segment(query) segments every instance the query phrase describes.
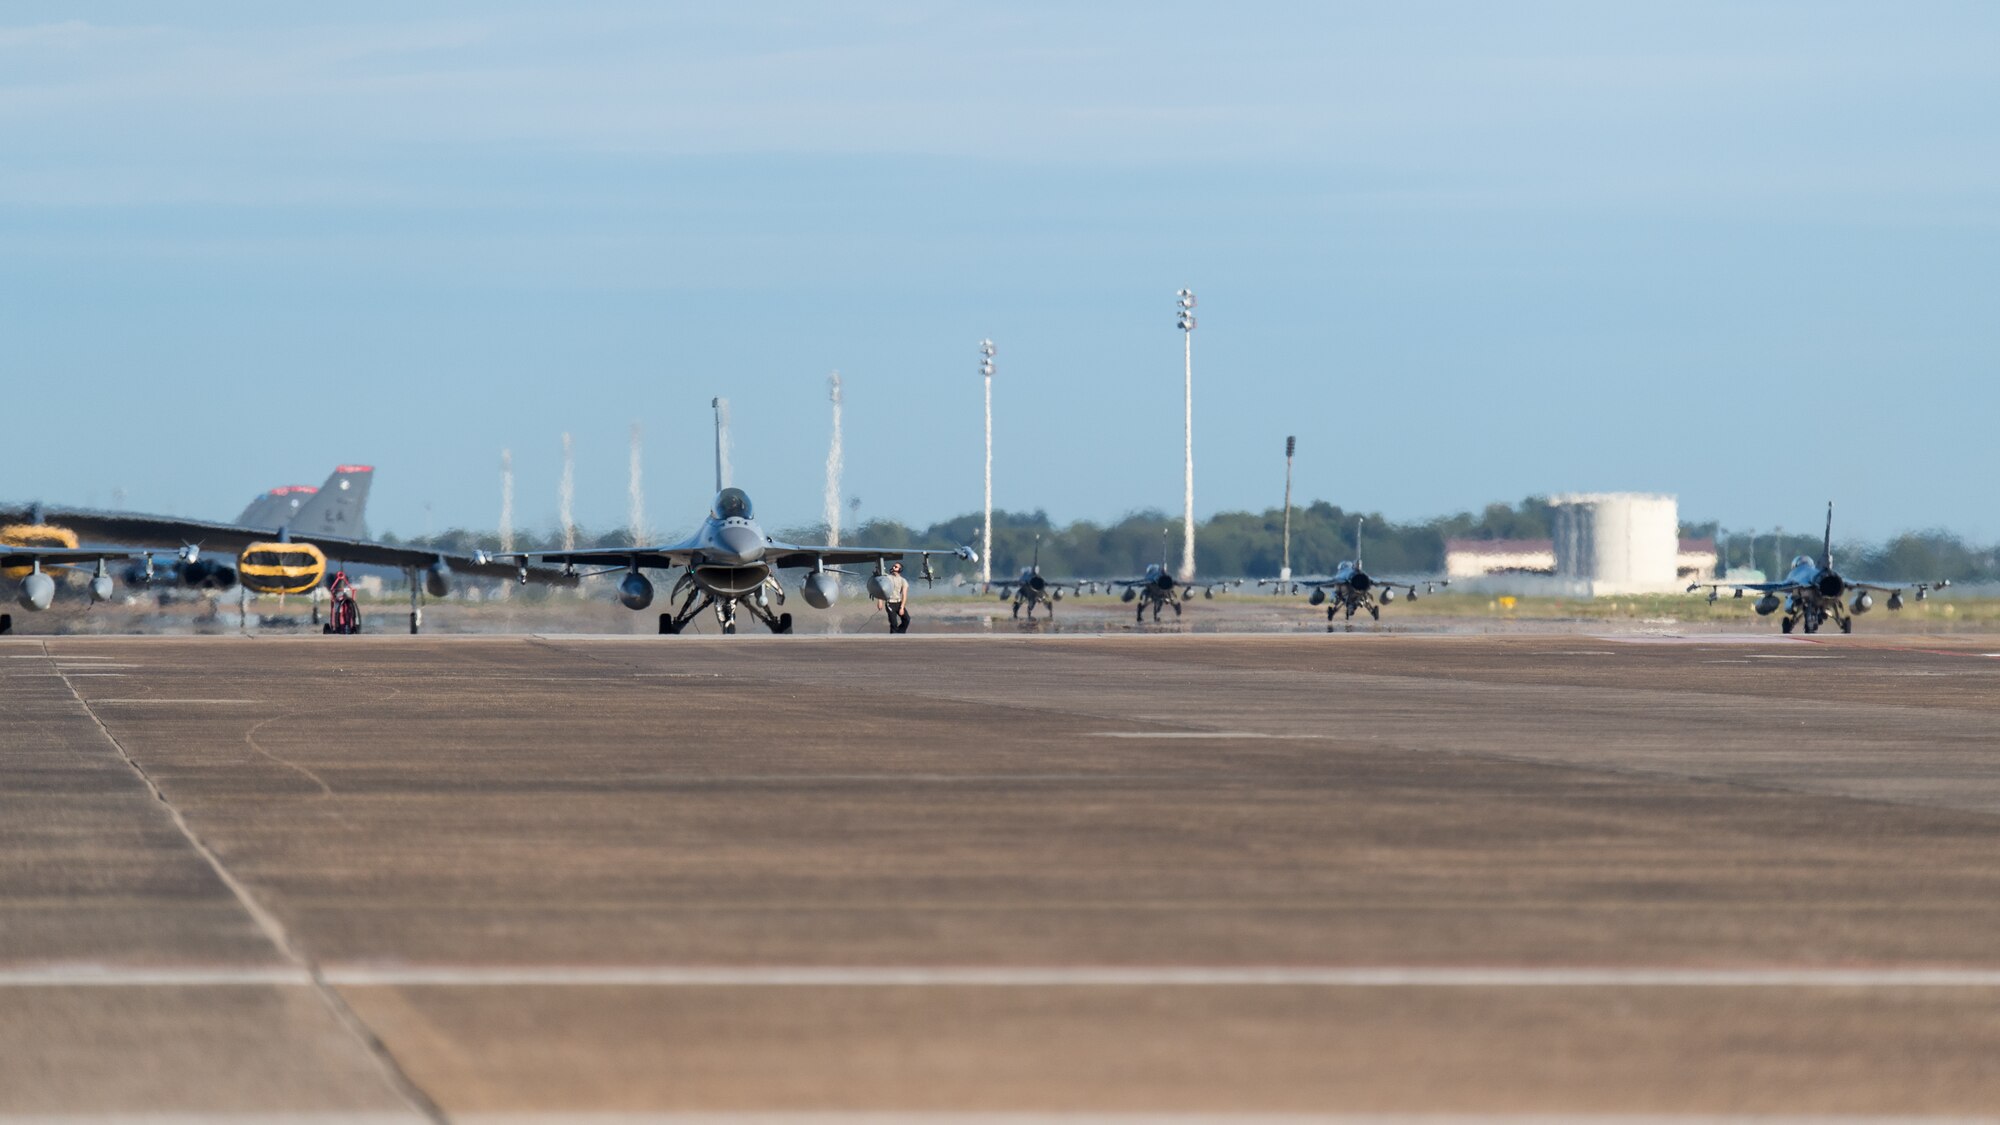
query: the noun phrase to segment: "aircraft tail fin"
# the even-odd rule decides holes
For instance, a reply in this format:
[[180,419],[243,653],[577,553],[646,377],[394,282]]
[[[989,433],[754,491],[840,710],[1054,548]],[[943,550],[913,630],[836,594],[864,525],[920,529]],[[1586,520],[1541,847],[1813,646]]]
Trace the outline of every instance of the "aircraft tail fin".
[[1363,531],[1365,523],[1365,517],[1358,516],[1356,526],[1356,537],[1354,566],[1356,570],[1363,570]]
[[374,469],[366,465],[342,465],[337,467],[320,489],[301,505],[285,524],[287,532],[358,538],[366,538],[365,507]]
[[1833,501],[1829,500],[1823,546],[1820,562],[1822,570],[1831,570],[1833,565],[1831,553],[1831,528],[1833,517]]
[[295,515],[318,491],[310,485],[288,485],[272,489],[255,497],[234,522],[239,526],[255,528],[280,528],[291,522]]

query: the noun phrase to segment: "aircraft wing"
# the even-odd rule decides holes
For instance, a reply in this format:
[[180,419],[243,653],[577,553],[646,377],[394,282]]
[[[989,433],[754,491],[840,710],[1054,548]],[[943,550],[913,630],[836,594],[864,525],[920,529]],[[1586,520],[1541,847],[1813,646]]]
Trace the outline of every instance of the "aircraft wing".
[[797,545],[773,542],[767,549],[765,561],[777,569],[810,568],[821,564],[830,566],[857,563],[879,563],[899,560],[911,556],[920,557],[924,563],[924,579],[934,578],[929,565],[932,556],[949,555],[964,561],[977,561],[978,554],[970,545],[944,549],[902,548],[884,548],[838,545]]
[[547,551],[509,552],[478,552],[478,559],[510,567],[527,566],[531,562],[560,565],[566,572],[578,566],[599,566],[609,568],[631,567],[665,570],[675,569],[688,565],[695,553],[694,548],[676,545],[650,547],[630,546]]
[[1686,592],[1691,593],[1704,588],[1708,589],[1713,593],[1725,588],[1740,592],[1775,593],[1783,593],[1809,587],[1799,583],[1784,581],[1752,583],[1734,583],[1723,581],[1722,582],[1694,583],[1688,586]]
[[[19,516],[69,528],[85,539],[121,544],[156,545],[170,549],[191,543],[202,551],[239,551],[251,544],[276,538],[278,530],[247,528],[231,524],[133,513],[57,509],[37,510],[0,509],[0,522]],[[440,563],[457,574],[494,578],[518,578],[520,567],[487,562],[475,555],[464,555],[425,548],[307,533],[290,535],[291,541],[317,545],[331,561],[409,569],[426,569]],[[528,574],[533,580],[561,584],[571,582],[551,570],[533,570]]]
[[1893,594],[1900,593],[1905,590],[1916,590],[1920,597],[1932,590],[1950,587],[1951,583],[1947,578],[1933,581],[1890,583],[1851,581],[1847,582],[1848,587]]
[[195,549],[186,547],[175,550],[117,547],[97,548],[73,548],[0,545],[0,568],[24,567],[39,563],[48,566],[66,566],[115,560],[121,561],[144,558],[150,560],[158,556],[171,556],[187,562],[195,556]]
[[1392,589],[1404,589],[1414,596],[1420,587],[1426,593],[1433,593],[1439,587],[1448,587],[1450,583],[1449,579],[1409,580],[1377,577],[1370,575],[1376,586]]

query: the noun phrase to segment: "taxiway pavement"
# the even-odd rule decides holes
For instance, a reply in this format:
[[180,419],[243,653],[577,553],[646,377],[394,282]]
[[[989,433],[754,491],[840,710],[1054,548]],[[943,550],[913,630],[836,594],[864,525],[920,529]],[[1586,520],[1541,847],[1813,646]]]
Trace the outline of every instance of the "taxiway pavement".
[[266,1113],[465,1118],[491,1113],[770,1111],[1309,1113],[1985,1113],[2000,1102],[2000,660],[1974,642],[1894,638],[1315,636],[11,638],[0,640],[0,1114]]

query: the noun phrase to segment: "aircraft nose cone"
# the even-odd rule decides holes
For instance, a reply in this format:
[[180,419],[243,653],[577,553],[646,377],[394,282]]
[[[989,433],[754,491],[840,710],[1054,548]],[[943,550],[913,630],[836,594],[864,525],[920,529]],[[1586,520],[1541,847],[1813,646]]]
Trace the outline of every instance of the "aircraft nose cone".
[[731,526],[720,529],[716,537],[724,551],[731,556],[730,561],[739,565],[754,562],[761,558],[764,548],[764,541],[753,529],[743,526]]

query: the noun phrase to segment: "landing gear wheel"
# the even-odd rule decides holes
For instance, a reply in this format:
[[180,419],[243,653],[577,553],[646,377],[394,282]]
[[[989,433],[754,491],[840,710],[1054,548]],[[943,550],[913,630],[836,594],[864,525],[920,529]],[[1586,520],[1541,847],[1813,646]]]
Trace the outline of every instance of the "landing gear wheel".
[[323,625],[323,635],[332,635],[334,631],[331,623],[327,623]]
[[1372,619],[1379,622],[1380,607],[1372,605],[1367,608]]
[[793,616],[788,612],[779,615],[770,625],[772,633],[781,635],[793,633]]
[[420,631],[421,619],[421,614],[413,611],[410,615],[410,630],[411,635],[418,635]]
[[1177,618],[1182,615],[1183,608],[1182,603],[1177,602],[1172,605]]
[[1336,617],[1336,608],[1333,606],[1329,606],[1325,614],[1330,626]]
[[11,614],[0,614],[0,635],[11,633],[13,625],[13,618]]
[[1794,631],[1795,619],[1790,616],[1786,616],[1781,621],[1781,632],[1785,634],[1790,634]]
[[1021,604],[1019,601],[1013,602],[1012,612],[1012,616],[1017,619],[1020,617]]
[[672,613],[660,613],[658,619],[658,630],[660,635],[677,635],[680,631],[680,627],[675,623]]
[[1844,634],[1851,634],[1853,629],[1853,623],[1852,618],[1846,618],[1839,622],[1840,631]]
[[736,622],[732,619],[722,622],[722,633],[725,635],[734,635],[737,631],[736,626]]
[[1135,623],[1143,623],[1144,617],[1144,606],[1143,604],[1139,606],[1135,615]]

